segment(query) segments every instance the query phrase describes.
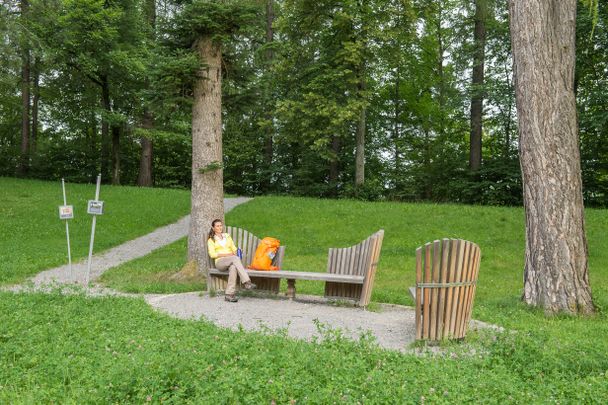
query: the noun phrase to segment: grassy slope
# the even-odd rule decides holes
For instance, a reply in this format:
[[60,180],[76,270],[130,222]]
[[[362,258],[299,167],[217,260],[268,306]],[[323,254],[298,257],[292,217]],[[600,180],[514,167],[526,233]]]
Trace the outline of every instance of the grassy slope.
[[[458,358],[421,358],[380,351],[365,344],[356,346],[333,335],[323,347],[253,334],[229,332],[204,323],[178,321],[152,312],[142,302],[113,298],[91,300],[78,297],[0,294],[0,402],[58,400],[62,402],[85,398],[93,402],[145,401],[149,395],[155,402],[163,396],[178,401],[186,397],[249,402],[290,401],[319,403],[343,398],[347,402],[420,402],[423,396],[432,402],[458,402],[464,400],[495,402],[528,402],[605,403],[608,398],[608,322],[602,310],[596,318],[544,317],[540,312],[527,309],[517,301],[521,291],[524,241],[522,209],[449,205],[374,203],[288,198],[259,198],[230,212],[228,222],[248,229],[260,236],[277,236],[287,247],[286,268],[324,271],[327,248],[352,245],[382,227],[386,232],[374,297],[376,301],[410,303],[405,287],[413,282],[414,248],[427,241],[445,236],[470,239],[480,244],[483,256],[474,314],[475,318],[498,323],[518,332],[494,338],[470,334],[468,340],[486,353],[482,357],[454,355]],[[608,210],[586,210],[590,260],[590,276],[596,304],[602,309],[608,305],[608,242],[603,236],[608,224]],[[178,267],[184,256],[185,242],[181,241],[144,259],[140,263],[160,263],[156,271],[164,272],[165,264]],[[298,285],[301,292],[320,292],[320,283]],[[24,247],[13,244],[11,253],[20,256]]]
[[[67,263],[67,253],[64,222],[58,219],[58,206],[63,204],[61,183],[17,179],[0,177],[0,284],[16,283],[43,270]],[[94,252],[99,252],[147,233],[160,226],[174,222],[188,213],[190,205],[189,192],[181,190],[156,189],[110,186],[102,185],[99,199],[105,201],[105,214],[99,217],[97,221]],[[87,256],[88,252],[91,228],[91,216],[86,213],[86,201],[95,197],[95,185],[66,184],[68,203],[74,206],[75,218],[70,221],[70,235],[73,260]]]
[[[405,287],[414,284],[415,249],[428,241],[444,237],[468,239],[480,245],[482,253],[479,287],[477,291],[477,309],[481,311],[487,306],[491,313],[496,306],[516,304],[521,294],[524,257],[524,216],[522,208],[472,206],[440,204],[373,203],[343,200],[324,200],[283,197],[259,197],[248,203],[237,207],[226,216],[228,223],[248,229],[258,236],[275,236],[287,247],[284,268],[293,270],[326,271],[327,248],[349,246],[357,243],[378,229],[385,229],[385,236],[373,296],[374,301],[407,304],[412,304]],[[182,240],[145,258],[128,263],[105,274],[102,280],[111,286],[129,291],[147,291],[151,292],[182,291],[191,287],[182,285],[171,287],[168,276],[183,266],[187,241]],[[608,211],[588,209],[586,213],[590,260],[590,276],[598,304],[604,308],[608,303],[608,241],[602,236],[608,225]],[[297,287],[300,292],[322,294],[323,284],[299,282]]]

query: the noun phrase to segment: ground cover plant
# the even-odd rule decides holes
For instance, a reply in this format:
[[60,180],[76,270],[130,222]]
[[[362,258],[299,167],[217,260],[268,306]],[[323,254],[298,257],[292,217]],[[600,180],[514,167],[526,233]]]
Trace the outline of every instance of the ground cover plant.
[[[475,335],[474,352],[459,345],[451,345],[439,356],[419,356],[378,349],[369,337],[364,337],[359,343],[343,338],[339,332],[322,327],[325,339],[320,345],[287,339],[282,332],[270,335],[222,329],[204,321],[182,321],[153,311],[142,300],[110,297],[89,299],[81,295],[0,293],[0,403],[147,403],[273,403],[458,403],[465,401],[492,403],[601,403],[608,399],[607,359],[599,351],[606,348],[604,342],[587,356],[590,362],[576,357],[579,353],[546,348],[542,334],[526,332],[483,335]],[[580,350],[593,348],[583,341]]]
[[[61,182],[47,182],[0,177],[0,281],[0,285],[17,283],[43,270],[67,263],[67,249],[64,223],[59,219],[57,206],[63,205]],[[188,214],[190,207],[189,192],[182,190],[156,189],[102,185],[99,199],[105,201],[105,214],[97,218],[94,252],[99,252],[150,232],[160,226],[169,224]],[[66,186],[68,203],[74,206],[75,218],[70,221],[70,235],[73,261],[88,256],[92,217],[86,213],[87,200],[95,198],[95,184],[67,184]]]

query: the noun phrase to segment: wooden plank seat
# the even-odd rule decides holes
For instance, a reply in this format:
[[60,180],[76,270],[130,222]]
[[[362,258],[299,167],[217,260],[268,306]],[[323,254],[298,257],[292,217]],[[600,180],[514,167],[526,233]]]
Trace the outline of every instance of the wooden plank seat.
[[[287,279],[287,297],[294,299],[296,291],[295,280],[326,281],[325,296],[329,298],[346,299],[352,300],[361,306],[367,306],[370,300],[384,232],[380,230],[359,244],[348,248],[333,248],[329,250],[328,261],[328,270],[325,274],[320,272],[288,271],[284,270],[272,271],[246,270],[254,283],[258,284],[258,289],[273,293],[278,293],[280,279]],[[209,272],[210,280],[210,289],[219,290],[225,289],[225,282],[221,283],[218,279],[225,280],[228,274],[211,267]],[[244,255],[243,262],[246,266],[249,261],[246,257],[254,257]],[[278,264],[279,268],[282,261],[284,252],[282,252]],[[228,227],[229,234],[232,228]],[[254,239],[253,244],[257,245]]]
[[408,288],[415,302],[416,339],[423,340],[461,339],[465,337],[471,316],[480,264],[480,249],[478,245],[468,241],[457,239],[444,239],[428,243],[416,250],[416,286]]

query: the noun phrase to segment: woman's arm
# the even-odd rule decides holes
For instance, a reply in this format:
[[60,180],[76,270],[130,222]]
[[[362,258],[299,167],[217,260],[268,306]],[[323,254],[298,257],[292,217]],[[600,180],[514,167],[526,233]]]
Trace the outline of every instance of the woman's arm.
[[232,251],[232,255],[235,255],[237,251],[237,248],[234,243],[230,235],[228,234],[226,234],[227,240],[227,247]]
[[209,238],[207,244],[208,242],[208,252],[209,256],[213,259],[215,259],[219,257],[217,252],[216,251],[215,245],[214,241],[210,238]]

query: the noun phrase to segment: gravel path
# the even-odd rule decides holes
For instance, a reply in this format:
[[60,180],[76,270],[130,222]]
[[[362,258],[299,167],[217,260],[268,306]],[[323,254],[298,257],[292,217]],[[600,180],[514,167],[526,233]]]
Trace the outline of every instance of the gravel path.
[[332,329],[340,329],[344,335],[356,339],[365,331],[370,331],[375,337],[379,345],[384,348],[402,350],[415,339],[414,311],[410,308],[396,305],[382,305],[377,313],[359,308],[330,305],[318,297],[300,297],[296,300],[278,299],[254,297],[241,297],[238,303],[225,302],[222,294],[211,298],[208,294],[192,293],[168,295],[146,295],[145,299],[153,307],[182,319],[194,319],[205,318],[220,326],[236,330],[241,326],[247,330],[276,330],[286,328],[288,336],[311,341],[315,337],[322,337],[317,327],[319,323]]
[[[159,228],[148,234],[125,243],[102,253],[93,255],[91,263],[90,280],[93,281],[107,270],[120,264],[146,255],[159,248],[176,241],[181,238],[187,236],[190,222],[190,216],[186,216],[175,223]],[[41,272],[31,280],[35,286],[42,286],[54,283],[61,284],[77,284],[85,286],[86,281],[87,259],[77,263],[73,263],[71,273],[67,264],[63,266]],[[224,199],[225,212],[229,211],[234,207],[249,200],[249,198],[238,197]]]
[[[369,311],[359,308],[330,305],[321,297],[299,296],[297,300],[277,299],[243,296],[238,303],[227,303],[222,295],[211,297],[205,293],[195,292],[190,293],[164,295],[152,294],[142,295],[147,303],[156,309],[182,319],[196,319],[205,318],[220,326],[236,330],[241,326],[247,330],[272,330],[285,329],[290,337],[308,340],[323,337],[318,325],[322,328],[340,329],[344,335],[356,339],[364,332],[370,332],[382,348],[405,350],[408,344],[415,340],[415,329],[414,310],[408,307],[393,305],[381,305],[378,311]],[[187,235],[190,217],[186,216],[175,223],[158,229],[148,234],[101,253],[93,256],[89,281],[94,280],[107,270],[120,264],[148,254],[154,250],[173,242]],[[71,273],[67,265],[41,272],[25,284],[9,288],[13,291],[45,291],[57,285],[85,286],[87,264],[86,260],[73,264]],[[88,294],[92,296],[109,295],[132,297],[141,297],[136,294],[127,294],[97,286],[88,289]],[[248,198],[226,198],[225,211],[249,200]],[[486,326],[477,321],[476,326]]]

